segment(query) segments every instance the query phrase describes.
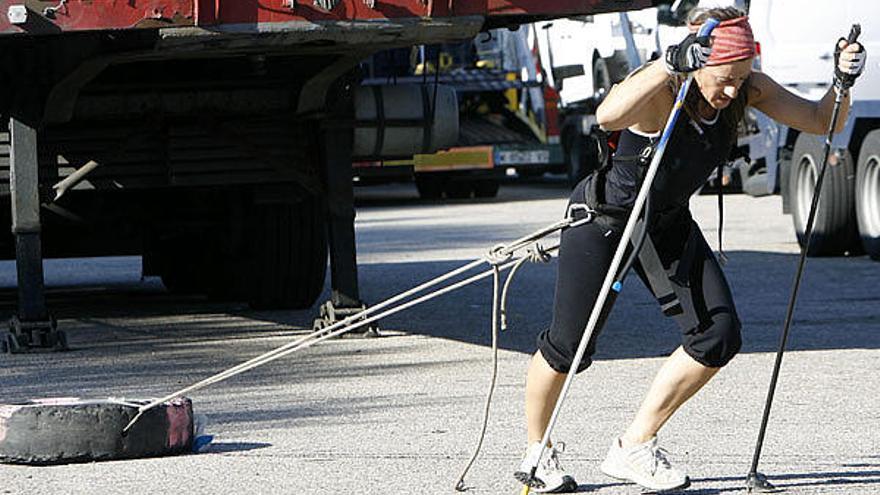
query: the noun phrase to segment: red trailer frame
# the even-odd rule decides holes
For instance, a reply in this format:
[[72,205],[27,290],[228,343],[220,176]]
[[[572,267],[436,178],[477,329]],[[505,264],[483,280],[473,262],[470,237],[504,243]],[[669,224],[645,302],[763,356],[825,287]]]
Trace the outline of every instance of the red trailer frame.
[[[314,0],[310,2],[295,0],[133,0],[126,2],[115,0],[0,0],[0,8],[5,15],[0,16],[0,34],[47,34],[74,31],[194,26],[201,27],[234,26],[256,30],[267,24],[281,24],[295,22],[349,21],[415,18],[442,18],[464,16],[510,17],[524,19],[558,17],[583,13],[595,13],[620,10],[621,2],[613,0],[402,0]],[[628,9],[646,8],[652,4],[652,0],[633,0],[625,3]]]

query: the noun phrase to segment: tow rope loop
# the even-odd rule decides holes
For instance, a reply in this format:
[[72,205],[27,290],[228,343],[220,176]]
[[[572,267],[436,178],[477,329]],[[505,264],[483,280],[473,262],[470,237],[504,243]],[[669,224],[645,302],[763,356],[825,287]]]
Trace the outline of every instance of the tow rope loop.
[[483,444],[488,425],[488,420],[492,398],[494,394],[497,377],[498,361],[498,319],[499,293],[498,288],[500,280],[500,272],[498,266],[492,266],[493,282],[492,314],[491,329],[492,359],[492,371],[487,396],[484,407],[483,414],[483,420],[478,438],[477,444],[471,457],[455,484],[454,489],[459,492],[464,492],[468,490],[464,483],[464,479],[470,469],[476,460]]
[[466,492],[469,488],[463,483],[466,476],[478,457],[484,441],[488,426],[490,408],[496,385],[498,366],[498,344],[499,322],[501,332],[507,329],[506,315],[506,304],[509,288],[515,275],[521,266],[527,262],[540,263],[548,263],[552,258],[551,251],[558,249],[558,244],[545,250],[540,244],[536,243],[528,248],[526,254],[513,263],[511,270],[506,279],[499,298],[500,272],[498,265],[493,265],[493,288],[491,329],[492,349],[492,370],[488,392],[483,411],[483,417],[477,444],[471,457],[454,485],[454,489],[459,492]]
[[500,330],[504,332],[507,328],[507,304],[509,288],[516,273],[525,262],[542,263],[548,263],[553,256],[537,242],[527,250],[527,254],[514,264],[504,283],[501,296],[500,311]]
[[[514,266],[518,261],[511,261],[513,254],[540,239],[569,226],[574,221],[570,218],[565,218],[507,244],[494,246],[487,255],[370,307],[322,329],[310,333],[284,345],[160,398],[139,407],[136,414],[123,430],[124,435],[148,411],[166,402],[217,383],[328,339],[336,337],[350,331],[483,279],[491,275],[495,267],[502,271]],[[384,309],[430,288],[474,269],[484,263],[489,263],[493,268],[405,302],[389,309]],[[546,251],[558,249],[557,244]]]

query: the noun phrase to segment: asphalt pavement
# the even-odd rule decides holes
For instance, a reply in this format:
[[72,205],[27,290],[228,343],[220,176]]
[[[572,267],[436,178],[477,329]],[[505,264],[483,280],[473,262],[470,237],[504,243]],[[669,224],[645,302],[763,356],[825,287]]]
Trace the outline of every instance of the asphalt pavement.
[[[453,486],[475,447],[492,369],[490,323],[491,283],[487,280],[381,320],[381,338],[336,338],[191,395],[197,413],[206,415],[214,442],[197,455],[48,467],[0,466],[0,494],[190,493],[367,494],[453,493]],[[0,356],[0,403],[59,396],[140,398],[161,396],[306,334],[317,311],[251,311],[243,305],[169,296],[155,278],[140,279],[138,258],[51,261],[46,267],[50,303],[74,350],[68,353]],[[809,259],[760,467],[787,494],[880,494],[880,263],[857,257]],[[682,409],[661,432],[661,443],[694,480],[687,494],[723,494],[743,491],[798,255],[790,218],[781,214],[780,198],[726,197],[724,243],[730,261],[725,268],[744,324],[743,352]],[[496,200],[421,202],[410,184],[359,189],[357,226],[361,291],[368,303],[375,303],[481,256],[493,245],[519,237],[558,219],[564,213],[567,191],[558,181],[503,187]],[[627,283],[602,336],[595,365],[576,379],[553,437],[567,445],[561,461],[575,476],[581,493],[638,494],[640,488],[604,477],[597,468],[612,438],[626,427],[664,357],[678,346],[678,332],[634,276]],[[499,337],[497,385],[482,453],[466,479],[469,494],[515,494],[520,487],[512,476],[525,447],[523,397],[525,373],[536,333],[549,323],[556,264],[523,266],[510,291],[509,329]],[[692,208],[711,245],[716,244],[717,214],[714,195],[695,197]],[[16,305],[14,264],[0,262],[0,310],[9,315]]]

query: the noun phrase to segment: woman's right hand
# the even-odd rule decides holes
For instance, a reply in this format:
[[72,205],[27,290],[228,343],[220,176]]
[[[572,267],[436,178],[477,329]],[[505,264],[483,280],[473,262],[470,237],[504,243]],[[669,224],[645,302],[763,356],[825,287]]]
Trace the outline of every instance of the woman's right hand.
[[680,44],[668,47],[665,58],[666,71],[671,75],[685,74],[699,69],[706,65],[712,50],[710,36],[698,36],[694,33],[690,33]]

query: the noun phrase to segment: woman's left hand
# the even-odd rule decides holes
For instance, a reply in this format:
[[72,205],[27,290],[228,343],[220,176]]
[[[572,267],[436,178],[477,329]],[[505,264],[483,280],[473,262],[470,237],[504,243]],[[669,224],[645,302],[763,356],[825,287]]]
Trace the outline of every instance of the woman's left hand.
[[838,41],[835,51],[835,82],[845,90],[852,86],[856,79],[862,72],[864,68],[866,59],[866,52],[862,44],[857,42],[849,44],[846,39],[842,38]]

